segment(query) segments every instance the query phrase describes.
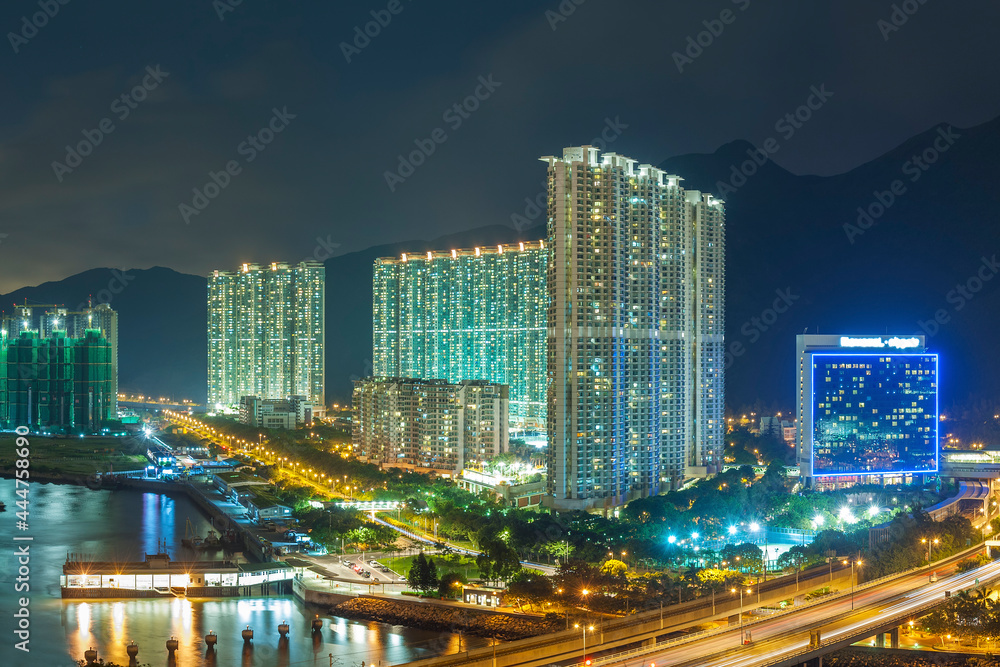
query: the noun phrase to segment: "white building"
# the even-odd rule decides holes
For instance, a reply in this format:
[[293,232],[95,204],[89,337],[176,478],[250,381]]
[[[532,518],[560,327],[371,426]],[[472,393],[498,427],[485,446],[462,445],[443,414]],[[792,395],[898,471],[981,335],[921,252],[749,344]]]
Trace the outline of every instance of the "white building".
[[244,396],[240,398],[239,407],[239,422],[249,425],[266,428],[292,429],[302,425],[312,424],[314,407],[307,397],[302,395],[298,395],[279,400],[271,399],[265,399],[255,396]]
[[427,380],[408,378],[369,378],[356,381],[353,396],[353,442],[355,453],[371,462],[389,466],[445,470],[455,474],[469,462],[487,460],[507,451],[509,440],[508,422],[509,400],[508,387],[483,381],[466,381],[455,384],[442,380]]
[[609,510],[636,498],[678,487],[686,477],[714,474],[722,462],[724,427],[724,209],[720,199],[680,187],[681,178],[632,159],[585,146],[566,148],[562,157],[541,157],[548,165],[549,202],[547,291],[549,296],[548,379],[548,491],[556,509]]

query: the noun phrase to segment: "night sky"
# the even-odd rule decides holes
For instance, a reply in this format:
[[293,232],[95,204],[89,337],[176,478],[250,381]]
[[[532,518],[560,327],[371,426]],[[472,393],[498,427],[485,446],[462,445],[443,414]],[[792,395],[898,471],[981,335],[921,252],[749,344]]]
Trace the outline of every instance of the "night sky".
[[[793,173],[836,174],[869,161],[939,121],[969,128],[999,114],[1000,6],[992,2],[925,0],[818,3],[752,0],[665,2],[593,0],[474,2],[305,2],[286,0],[162,0],[91,2],[83,0],[7,0],[0,11],[3,32],[0,132],[0,293],[98,267],[143,268],[158,265],[198,274],[248,261],[298,260],[313,254],[319,238],[343,253],[390,241],[429,238],[491,224],[504,224],[539,192],[545,169],[536,159],[597,138],[611,121],[621,132],[608,148],[652,164],[678,154],[711,152],[735,138],[758,142],[776,134],[775,123],[807,100],[814,85],[833,94],[774,159]],[[390,190],[384,174],[440,128],[433,155]],[[373,10],[386,25],[357,49],[355,28],[373,21]],[[225,185],[201,202],[192,191],[211,182],[210,171]],[[266,146],[243,142],[270,124],[278,130]],[[478,90],[472,113],[445,112]],[[179,205],[208,204],[186,218]],[[66,155],[83,141],[85,156]]]

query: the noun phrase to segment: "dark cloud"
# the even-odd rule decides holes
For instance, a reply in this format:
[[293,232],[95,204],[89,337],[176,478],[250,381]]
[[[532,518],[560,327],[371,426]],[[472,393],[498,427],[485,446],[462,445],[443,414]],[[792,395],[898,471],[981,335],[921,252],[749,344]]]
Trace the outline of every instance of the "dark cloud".
[[[426,238],[507,220],[537,193],[544,169],[535,158],[596,137],[609,117],[628,125],[612,148],[651,163],[687,152],[708,152],[733,139],[760,141],[775,134],[774,121],[804,102],[811,86],[825,83],[835,96],[783,147],[776,160],[794,172],[830,175],[866,162],[939,121],[968,127],[998,115],[1000,95],[995,86],[1000,48],[990,31],[1000,18],[996,4],[928,0],[885,40],[877,24],[893,12],[893,3],[858,0],[826,5],[785,1],[657,2],[586,0],[562,21],[551,21],[560,2],[410,2],[347,64],[340,45],[387,3],[243,2],[220,21],[209,0],[143,2],[68,3],[16,53],[0,49],[7,75],[0,82],[0,234],[0,292],[68,275],[95,266],[166,266],[195,274],[247,260],[294,259],[309,255],[321,235],[348,251],[392,240]],[[146,67],[159,64],[170,74],[88,157],[59,183],[50,164],[107,116],[112,102],[142,80]],[[186,224],[177,209],[230,160],[241,160],[242,170],[202,213]],[[383,174],[438,127],[448,139],[392,193]],[[237,147],[284,106],[297,117],[253,162],[246,162]],[[502,84],[457,128],[450,127],[442,114],[475,90],[480,76],[492,75]],[[672,56],[726,11],[735,17],[680,73]],[[0,30],[19,31],[22,17],[38,10],[35,2],[17,0],[0,9]]]

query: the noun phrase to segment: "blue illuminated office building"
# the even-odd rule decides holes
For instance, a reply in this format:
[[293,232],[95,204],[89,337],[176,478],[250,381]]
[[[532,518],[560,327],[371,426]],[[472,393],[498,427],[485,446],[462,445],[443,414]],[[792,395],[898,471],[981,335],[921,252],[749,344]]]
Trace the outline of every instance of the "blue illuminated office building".
[[798,423],[797,457],[801,478],[811,486],[827,488],[856,483],[911,483],[938,472],[938,355],[926,351],[924,336],[862,336],[798,335],[797,340],[798,365],[797,374]]

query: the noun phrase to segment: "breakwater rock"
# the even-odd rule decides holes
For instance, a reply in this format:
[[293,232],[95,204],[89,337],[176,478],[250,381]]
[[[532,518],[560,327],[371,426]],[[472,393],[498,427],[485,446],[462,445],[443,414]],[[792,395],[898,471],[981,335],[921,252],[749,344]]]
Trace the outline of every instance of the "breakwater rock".
[[451,607],[437,604],[390,600],[379,598],[358,597],[338,604],[331,609],[332,614],[351,619],[371,620],[397,625],[435,631],[459,632],[482,637],[495,637],[500,640],[509,641],[540,635],[562,629],[564,622],[560,620],[551,620],[530,616],[518,616],[459,607]]

